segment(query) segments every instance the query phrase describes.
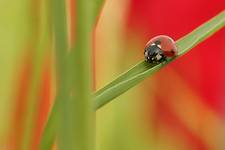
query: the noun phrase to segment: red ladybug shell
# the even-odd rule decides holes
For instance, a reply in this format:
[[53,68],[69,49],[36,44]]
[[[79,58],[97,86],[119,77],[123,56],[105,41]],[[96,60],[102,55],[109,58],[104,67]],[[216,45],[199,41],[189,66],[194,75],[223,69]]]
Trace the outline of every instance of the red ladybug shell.
[[157,36],[151,39],[146,45],[147,46],[149,46],[153,44],[159,45],[162,48],[159,48],[163,51],[164,51],[165,56],[170,57],[176,56],[178,52],[177,48],[175,44],[175,41],[171,38],[168,36],[164,35],[161,35]]

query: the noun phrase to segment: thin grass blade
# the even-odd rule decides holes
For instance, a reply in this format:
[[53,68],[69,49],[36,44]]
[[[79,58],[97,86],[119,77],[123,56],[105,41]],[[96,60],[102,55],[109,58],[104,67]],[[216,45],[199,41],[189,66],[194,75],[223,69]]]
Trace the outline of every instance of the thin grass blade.
[[112,100],[128,90],[159,70],[172,61],[178,58],[186,53],[194,47],[203,41],[223,27],[224,27],[225,23],[225,11],[222,11],[222,12],[197,28],[188,34],[177,41],[176,44],[179,50],[179,55],[175,58],[167,60],[169,61],[153,66],[155,65],[148,64],[144,61],[139,63],[134,67],[126,72],[110,83],[95,93],[94,109],[96,110],[103,106]]

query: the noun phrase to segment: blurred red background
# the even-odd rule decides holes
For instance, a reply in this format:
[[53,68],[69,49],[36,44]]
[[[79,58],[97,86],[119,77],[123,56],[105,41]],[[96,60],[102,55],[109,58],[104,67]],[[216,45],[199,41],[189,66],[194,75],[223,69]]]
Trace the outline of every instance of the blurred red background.
[[[162,70],[156,75],[157,85],[154,95],[156,103],[155,113],[155,120],[156,138],[157,136],[157,129],[161,127],[161,124],[166,124],[165,126],[168,130],[172,130],[171,134],[175,134],[181,140],[185,141],[187,147],[190,146],[190,149],[203,150],[224,148],[223,143],[217,142],[215,141],[220,139],[220,129],[210,129],[218,127],[218,118],[224,121],[225,114],[224,110],[225,104],[224,99],[225,101],[225,70],[224,65],[225,61],[225,29],[223,29],[202,43],[180,59],[174,62],[169,66]],[[209,0],[199,0],[195,1],[185,0],[182,1],[178,0],[145,0],[141,1],[137,0],[132,0],[130,5],[126,31],[128,39],[131,34],[135,39],[137,34],[142,39],[143,44],[156,35],[165,34],[170,36],[177,40],[189,32],[221,11],[225,8],[225,0],[217,0],[215,3]],[[177,103],[182,103],[180,110],[174,110]],[[205,136],[215,136],[213,141],[209,138],[205,138]],[[189,113],[180,111],[188,111],[193,113],[191,118]],[[214,114],[211,117],[209,112]],[[186,109],[181,107],[189,107]],[[189,119],[188,123],[184,120],[188,120]],[[179,97],[177,93],[181,94]]]

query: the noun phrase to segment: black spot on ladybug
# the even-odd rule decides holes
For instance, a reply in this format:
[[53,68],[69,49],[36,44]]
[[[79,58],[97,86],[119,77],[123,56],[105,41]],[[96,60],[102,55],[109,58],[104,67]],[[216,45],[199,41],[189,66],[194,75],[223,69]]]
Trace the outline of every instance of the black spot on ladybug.
[[174,49],[172,49],[169,51],[173,54],[175,54],[175,53]]

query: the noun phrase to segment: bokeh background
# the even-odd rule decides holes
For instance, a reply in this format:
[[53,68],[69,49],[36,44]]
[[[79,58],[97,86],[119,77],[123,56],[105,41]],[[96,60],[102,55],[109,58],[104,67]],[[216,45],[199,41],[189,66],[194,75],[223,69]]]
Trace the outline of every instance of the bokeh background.
[[[97,150],[221,150],[225,150],[225,67],[225,29],[223,29],[196,47],[189,53],[167,66],[151,77],[97,111],[96,116],[96,141]],[[21,150],[21,141],[27,133],[31,133],[30,142],[30,149],[34,150],[38,148],[45,123],[55,95],[54,55],[52,48],[51,30],[48,16],[39,9],[40,5],[38,1],[18,0],[0,0],[0,127],[0,150]],[[143,59],[143,49],[148,40],[156,35],[165,34],[170,36],[176,40],[183,36],[221,11],[225,8],[225,0],[219,0],[215,1],[207,0],[106,0],[98,20],[94,34],[93,60],[95,89],[99,89],[127,69]],[[74,8],[71,0],[67,0],[68,4],[68,14],[72,15],[68,25],[74,24]],[[43,46],[36,48],[40,37],[46,37],[46,41],[41,44]],[[33,124],[27,128],[26,123],[27,118],[32,120]],[[33,91],[35,97],[29,97]],[[33,112],[31,116],[26,112]],[[71,34],[70,39],[75,37]],[[46,31],[50,34],[45,35]]]

